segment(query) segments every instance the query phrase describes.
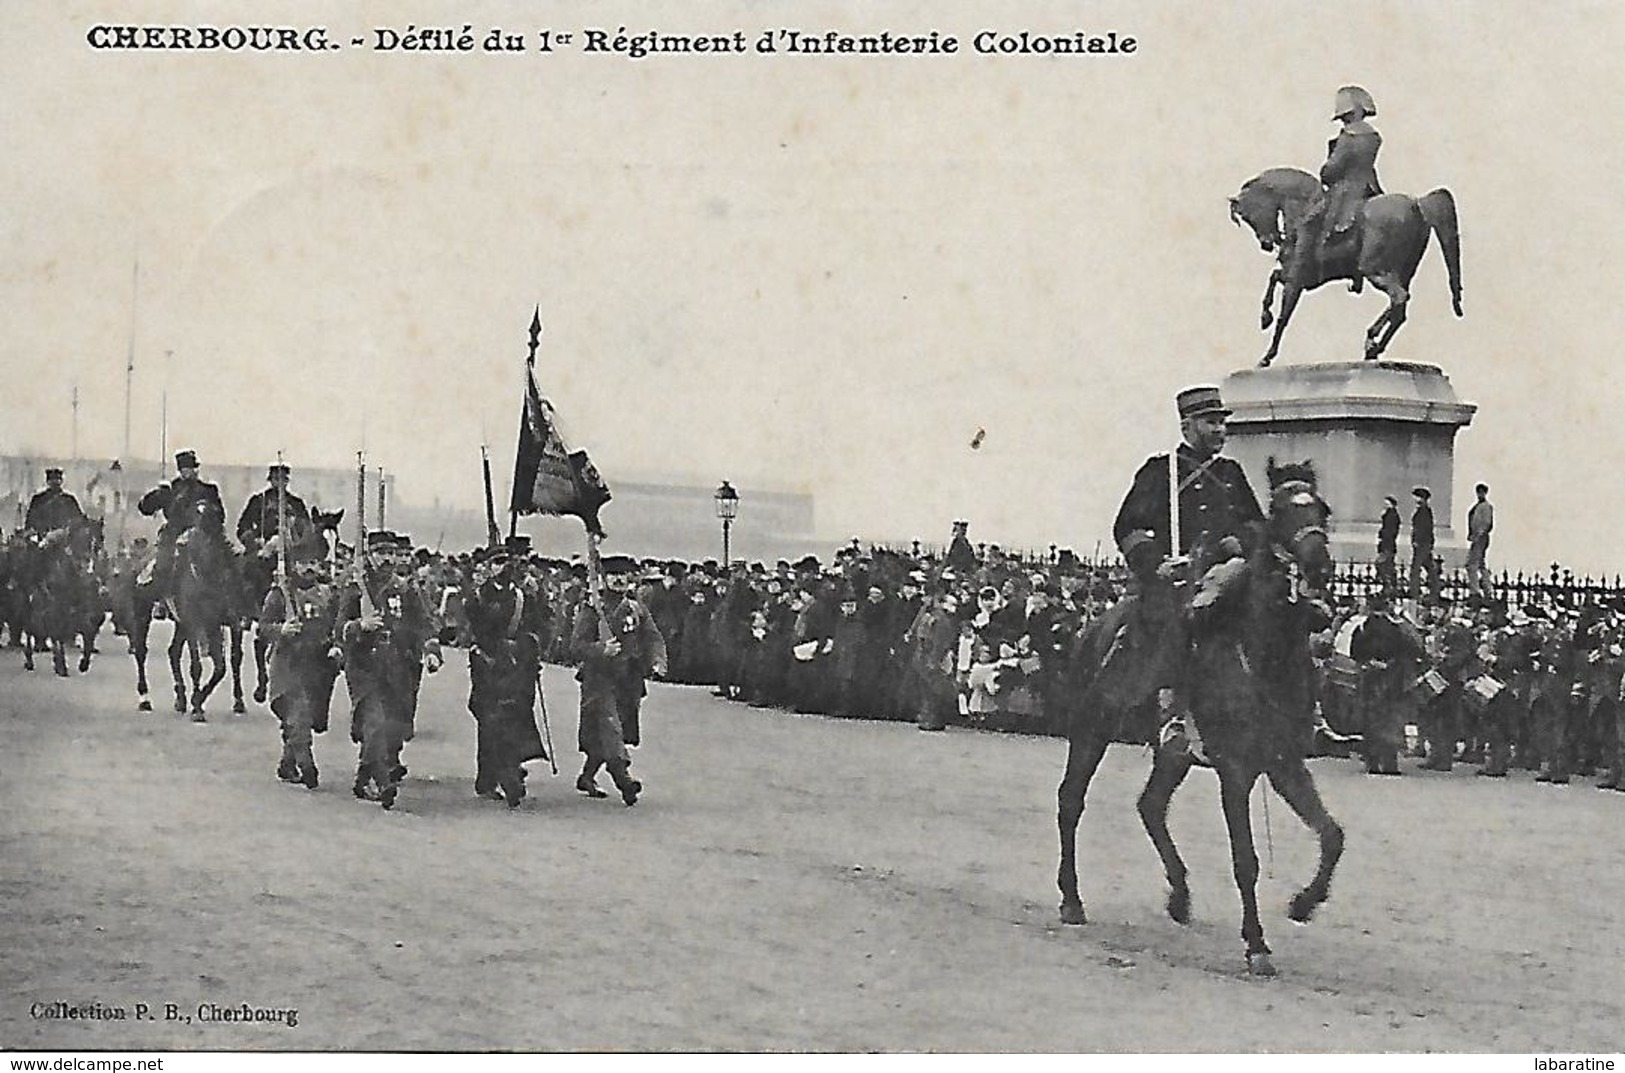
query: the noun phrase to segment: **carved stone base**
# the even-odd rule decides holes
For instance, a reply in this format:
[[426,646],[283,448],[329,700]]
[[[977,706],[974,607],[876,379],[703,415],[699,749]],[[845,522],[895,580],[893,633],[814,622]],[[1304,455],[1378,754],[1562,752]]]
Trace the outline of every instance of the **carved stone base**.
[[1232,409],[1226,453],[1240,461],[1262,500],[1267,492],[1266,459],[1272,455],[1279,461],[1314,460],[1322,494],[1334,511],[1331,525],[1333,553],[1340,561],[1373,561],[1384,495],[1396,497],[1402,521],[1398,557],[1402,566],[1408,560],[1413,486],[1427,486],[1432,494],[1437,552],[1451,568],[1465,560],[1465,545],[1455,532],[1453,442],[1457,430],[1470,424],[1477,406],[1459,401],[1448,379],[1437,366],[1386,362],[1350,362],[1247,369],[1230,374],[1221,385],[1225,402]]

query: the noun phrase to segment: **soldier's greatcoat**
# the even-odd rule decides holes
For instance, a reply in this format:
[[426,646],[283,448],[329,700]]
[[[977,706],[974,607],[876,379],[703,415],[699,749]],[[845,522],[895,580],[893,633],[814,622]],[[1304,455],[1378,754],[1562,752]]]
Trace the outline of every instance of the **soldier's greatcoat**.
[[76,522],[84,520],[85,516],[75,497],[63,490],[47,488],[33,495],[28,505],[24,525],[26,530],[32,533],[43,535],[55,529],[65,528]]

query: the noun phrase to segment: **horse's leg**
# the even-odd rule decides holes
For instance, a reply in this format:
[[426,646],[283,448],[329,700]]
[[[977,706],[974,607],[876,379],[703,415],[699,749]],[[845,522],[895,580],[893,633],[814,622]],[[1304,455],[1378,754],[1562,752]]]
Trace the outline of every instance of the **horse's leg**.
[[57,676],[65,678],[69,676],[66,657],[67,649],[67,642],[65,634],[61,627],[52,628],[49,640],[54,672]]
[[[223,632],[226,627],[218,625],[207,631],[207,653],[210,663],[210,677],[199,686],[194,681],[193,714],[202,714],[205,704],[212,692],[226,676],[228,669]],[[201,673],[201,659],[194,653],[194,673]]]
[[185,676],[181,664],[182,651],[188,647],[188,639],[186,631],[176,621],[173,634],[167,650],[175,696],[175,712],[184,714],[187,710],[187,693]]
[[1098,713],[1076,713],[1070,726],[1067,765],[1057,792],[1060,857],[1057,879],[1062,896],[1060,914],[1062,922],[1068,924],[1086,924],[1086,914],[1079,894],[1076,867],[1076,831],[1083,812],[1089,784],[1103,756],[1109,740],[1107,721],[1087,718]]
[[151,610],[150,606],[144,610],[138,609],[133,610],[129,628],[129,648],[137,668],[138,711],[152,711],[146,669],[146,663],[151,625]]
[[1282,267],[1278,264],[1269,278],[1262,303],[1260,325],[1260,330],[1267,330],[1274,321],[1273,307],[1277,288],[1283,281],[1284,276]]
[[1281,312],[1269,348],[1260,363],[1260,367],[1268,367],[1278,355],[1282,338],[1297,304],[1304,290],[1297,282],[1284,282]]
[[1393,336],[1406,319],[1409,296],[1407,285],[1394,272],[1375,274],[1369,277],[1374,285],[1380,289],[1389,299],[1389,306],[1368,328],[1365,349],[1365,360],[1377,360],[1384,351]]
[[1138,809],[1142,822],[1160,857],[1170,889],[1167,901],[1167,912],[1174,921],[1183,925],[1190,922],[1190,894],[1187,881],[1187,869],[1172,839],[1166,822],[1172,796],[1185,779],[1195,760],[1188,748],[1160,746],[1154,751],[1152,768],[1138,801]]
[[[222,662],[215,657],[218,642],[216,630],[211,629],[203,630],[203,636],[201,640],[194,638],[190,652],[190,669],[192,685],[191,700],[191,710],[194,715],[203,713],[204,704],[207,698],[205,684],[215,681],[216,671],[223,671]],[[209,675],[205,677],[203,670],[203,655],[208,655],[211,660]]]
[[233,697],[233,712],[240,715],[246,711],[243,695],[241,674],[243,659],[243,628],[240,622],[234,622],[229,626],[230,636],[230,667]]
[[1293,811],[1318,836],[1320,852],[1319,863],[1313,880],[1290,900],[1288,912],[1290,919],[1301,923],[1307,922],[1329,895],[1330,883],[1344,846],[1344,831],[1324,806],[1307,765],[1300,759],[1275,765],[1268,773],[1268,780]]
[[270,641],[256,628],[254,632],[253,649],[255,663],[256,681],[253,697],[256,703],[265,703],[268,689],[268,675],[267,660]]
[[1230,841],[1234,875],[1243,908],[1241,935],[1246,945],[1248,971],[1254,975],[1271,976],[1275,974],[1259,917],[1257,899],[1258,862],[1251,826],[1250,803],[1251,789],[1257,778],[1257,772],[1242,770],[1232,763],[1222,763],[1218,768],[1222,807]]

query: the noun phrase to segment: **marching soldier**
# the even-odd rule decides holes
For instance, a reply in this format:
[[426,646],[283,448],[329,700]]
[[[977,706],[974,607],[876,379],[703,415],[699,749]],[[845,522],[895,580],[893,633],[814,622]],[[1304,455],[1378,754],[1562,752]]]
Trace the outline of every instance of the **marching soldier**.
[[338,588],[321,575],[322,563],[313,559],[293,563],[286,587],[274,585],[267,594],[260,618],[260,632],[273,638],[269,669],[269,705],[280,721],[283,746],[276,777],[286,782],[301,783],[311,790],[317,789],[319,774],[312,752],[312,734],[326,732],[333,688],[338,674],[338,662],[333,658],[334,628],[339,606]]
[[577,790],[594,798],[607,796],[594,782],[599,768],[607,769],[626,806],[635,805],[643,785],[629,775],[630,756],[626,747],[639,744],[639,705],[646,692],[645,679],[666,673],[665,643],[649,614],[631,594],[633,564],[609,560],[604,565],[609,591],[603,595],[603,617],[589,600],[579,608],[572,630],[571,654],[579,661],[578,679],[581,687],[578,745],[586,760],[576,783]]
[[[1160,706],[1177,733],[1188,733],[1180,676],[1184,667],[1187,642],[1175,586],[1179,582],[1199,575],[1221,555],[1220,546],[1237,543],[1244,552],[1256,542],[1264,516],[1244,471],[1236,461],[1220,454],[1226,439],[1226,419],[1229,414],[1217,387],[1199,386],[1183,390],[1175,397],[1183,439],[1172,454],[1153,455],[1140,467],[1116,517],[1112,533],[1138,587],[1137,620],[1130,625],[1140,659],[1130,676],[1144,696],[1156,692]],[[1177,471],[1178,534],[1172,534],[1170,469]]]
[[46,487],[32,496],[27,508],[24,525],[26,531],[41,537],[53,530],[71,527],[76,523],[85,521],[85,516],[75,497],[63,489],[63,469],[52,467],[45,470]]
[[506,801],[510,808],[517,808],[525,795],[523,763],[547,757],[535,713],[541,663],[540,638],[534,627],[547,618],[530,610],[541,602],[541,593],[518,576],[524,560],[508,557],[518,549],[511,544],[476,567],[476,585],[466,605],[472,639],[469,654],[471,686],[468,705],[477,727],[475,793],[484,798]]
[[424,667],[436,672],[442,660],[433,620],[422,594],[411,579],[411,541],[387,531],[374,531],[367,535],[367,553],[375,558],[376,566],[365,569],[360,588],[345,595],[337,634],[352,703],[352,738],[361,748],[353,791],[357,798],[377,800],[385,809],[393,808],[405,770],[400,763],[401,746],[412,737],[418,691]]
[[150,490],[138,501],[137,508],[145,517],[163,513],[164,520],[158,532],[156,553],[151,577],[142,577],[141,582],[154,582],[161,597],[169,595],[177,539],[206,517],[225,518],[225,512],[217,485],[200,479],[198,459],[194,451],[186,450],[175,455],[177,477]]

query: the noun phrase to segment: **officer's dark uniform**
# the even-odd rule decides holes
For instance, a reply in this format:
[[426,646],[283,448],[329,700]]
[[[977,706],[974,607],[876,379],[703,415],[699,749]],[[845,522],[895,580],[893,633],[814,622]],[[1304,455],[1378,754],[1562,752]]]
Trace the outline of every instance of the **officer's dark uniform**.
[[[1138,596],[1125,624],[1130,644],[1116,649],[1125,655],[1114,669],[1109,655],[1099,683],[1121,703],[1133,705],[1161,688],[1179,688],[1188,646],[1177,595],[1172,583],[1156,574],[1163,560],[1175,551],[1171,536],[1169,455],[1154,455],[1140,467],[1115,519],[1112,533],[1137,582]],[[1192,577],[1223,556],[1220,546],[1233,538],[1245,552],[1256,538],[1264,516],[1243,469],[1235,460],[1217,454],[1202,459],[1191,445],[1182,442],[1174,452],[1179,484],[1178,554],[1192,558]],[[1227,415],[1217,388],[1205,387],[1182,391],[1177,400],[1181,419],[1213,414]]]
[[1399,775],[1398,756],[1403,740],[1408,689],[1415,678],[1424,655],[1424,643],[1413,628],[1390,617],[1383,608],[1375,608],[1353,632],[1349,654],[1359,665],[1358,696],[1361,707],[1366,769],[1369,774]]
[[466,604],[472,638],[469,654],[470,681],[469,709],[477,724],[477,743],[475,792],[493,798],[499,789],[510,807],[517,807],[525,794],[523,763],[547,757],[535,714],[541,659],[540,639],[534,627],[547,622],[547,616],[532,608],[543,601],[540,592],[509,577],[497,577],[473,590]]
[[[255,492],[245,504],[236,527],[237,538],[249,552],[255,552],[279,532],[278,489],[271,487]],[[295,535],[311,525],[310,509],[301,498],[291,492],[284,491],[286,517]]]
[[[85,516],[75,497],[59,487],[53,488],[48,487],[32,496],[27,508],[24,526],[29,533],[43,536],[53,530],[69,527],[85,520]],[[48,471],[48,478],[53,474],[60,478],[61,470]]]
[[[278,490],[273,486],[256,492],[246,503],[236,525],[237,538],[249,555],[247,571],[255,603],[262,603],[271,586],[276,568],[275,558],[259,556],[266,543],[280,532]],[[286,515],[291,532],[295,537],[302,532],[308,532],[311,524],[309,509],[301,498],[285,490],[282,495]],[[267,479],[273,481],[279,470],[287,474],[287,467],[272,466]],[[288,553],[291,562],[293,549],[289,546]]]
[[[146,493],[138,502],[137,508],[145,517],[162,513],[165,519],[158,532],[154,579],[161,593],[168,594],[176,543],[180,536],[206,517],[224,520],[225,512],[217,485],[194,477],[178,476],[175,480],[162,484]],[[186,451],[176,455],[177,470],[198,467],[194,452]]]
[[329,582],[297,577],[290,579],[286,590],[274,586],[265,598],[260,619],[260,631],[275,636],[270,655],[269,680],[269,705],[281,724],[283,749],[276,775],[285,782],[300,782],[312,790],[318,785],[318,770],[312,754],[312,734],[326,732],[331,698],[338,671],[337,663],[330,657],[339,602],[338,589]]
[[[343,598],[335,635],[342,647],[347,685],[352,703],[351,737],[361,747],[354,792],[357,797],[367,797],[369,782],[377,787],[377,800],[386,808],[393,807],[404,770],[400,763],[401,746],[413,736],[417,698],[425,659],[439,660],[439,646],[432,617],[425,600],[412,578],[371,570],[366,580],[370,601],[380,620],[372,628],[364,621],[360,594],[353,584]],[[383,530],[368,533],[368,548],[409,547],[409,542]]]

